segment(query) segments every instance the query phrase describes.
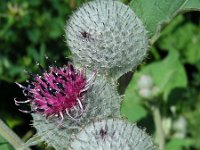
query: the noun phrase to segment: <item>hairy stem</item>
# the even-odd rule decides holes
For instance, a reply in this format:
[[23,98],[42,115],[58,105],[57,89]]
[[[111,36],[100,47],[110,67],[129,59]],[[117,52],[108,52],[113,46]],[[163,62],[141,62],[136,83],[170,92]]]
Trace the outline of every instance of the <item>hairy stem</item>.
[[152,109],[153,117],[156,129],[156,139],[158,143],[159,147],[160,150],[164,150],[165,144],[165,136],[162,124],[162,121],[160,111],[158,106],[153,106]]
[[[13,146],[16,150],[21,148],[24,143],[9,127],[0,119],[0,134]],[[27,150],[31,150],[30,148],[26,148]]]

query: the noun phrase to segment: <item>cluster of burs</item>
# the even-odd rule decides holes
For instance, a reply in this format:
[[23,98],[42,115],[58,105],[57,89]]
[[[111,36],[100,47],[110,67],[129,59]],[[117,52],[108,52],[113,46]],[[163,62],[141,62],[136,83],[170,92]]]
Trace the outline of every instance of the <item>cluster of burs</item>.
[[54,117],[47,119],[43,116],[39,114],[33,114],[33,125],[37,130],[36,135],[25,144],[29,146],[43,141],[49,146],[54,148],[57,150],[155,150],[158,148],[154,144],[151,137],[144,130],[139,128],[134,124],[129,122],[124,118],[120,118],[120,105],[122,98],[117,91],[117,81],[122,75],[135,68],[145,58],[148,48],[148,41],[145,28],[140,20],[128,6],[118,1],[112,0],[94,0],[82,5],[79,9],[74,12],[67,23],[65,30],[67,44],[73,54],[72,58],[75,65],[81,67],[85,67],[87,71],[87,77],[95,76],[95,80],[92,81],[91,85],[84,94],[85,94],[82,106],[85,109],[78,119],[67,117],[64,116],[62,122],[58,123],[58,118]]

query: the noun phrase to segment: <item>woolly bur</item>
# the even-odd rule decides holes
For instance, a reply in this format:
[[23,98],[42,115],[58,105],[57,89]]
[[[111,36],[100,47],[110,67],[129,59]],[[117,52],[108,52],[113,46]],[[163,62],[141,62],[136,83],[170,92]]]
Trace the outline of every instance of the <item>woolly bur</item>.
[[142,61],[146,55],[148,44],[147,40],[146,31],[141,21],[129,7],[120,2],[111,0],[96,0],[85,4],[73,14],[66,27],[66,35],[67,43],[71,50],[74,55],[73,58],[76,62],[79,62],[92,68],[96,68],[100,73],[105,74],[114,78],[119,78],[120,76],[136,67]]
[[72,139],[71,146],[70,150],[157,150],[157,148],[152,141],[151,137],[145,133],[146,132],[140,129],[134,124],[129,123],[124,120],[118,119],[105,119],[103,120],[99,120],[95,122],[94,122],[87,126],[79,133],[74,137]]
[[33,75],[34,80],[27,85],[29,86],[18,85],[22,88],[25,95],[28,99],[27,101],[21,101],[15,100],[16,105],[21,105],[24,103],[30,103],[31,107],[31,111],[27,111],[21,110],[24,112],[31,112],[33,117],[32,125],[36,128],[37,132],[35,136],[28,141],[25,146],[28,146],[36,144],[39,142],[44,141],[49,146],[51,146],[58,150],[66,149],[69,144],[69,140],[72,135],[77,133],[81,128],[89,123],[95,118],[105,118],[109,116],[115,116],[119,117],[120,113],[120,104],[121,98],[111,85],[107,83],[104,79],[97,76],[95,71],[93,72],[82,69],[76,67],[69,63],[68,66],[58,67],[51,67],[46,71],[44,70],[41,76],[39,75]]

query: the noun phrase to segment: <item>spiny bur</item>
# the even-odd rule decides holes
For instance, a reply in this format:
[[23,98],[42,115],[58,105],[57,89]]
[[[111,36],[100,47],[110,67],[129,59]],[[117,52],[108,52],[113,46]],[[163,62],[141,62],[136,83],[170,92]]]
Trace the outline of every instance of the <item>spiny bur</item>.
[[152,141],[152,138],[148,135],[147,135],[145,131],[137,127],[135,124],[129,123],[127,121],[119,119],[106,119],[102,120],[99,120],[94,122],[87,126],[79,133],[72,139],[71,148],[70,150],[157,150],[157,148]]
[[120,76],[136,67],[143,60],[147,53],[148,45],[146,31],[141,21],[129,7],[118,1],[110,0],[95,0],[85,4],[76,11],[71,17],[66,27],[66,35],[67,43],[73,54],[74,54],[73,59],[77,62],[90,66],[91,68],[95,68],[101,73],[105,75],[106,74],[116,79],[120,77]]

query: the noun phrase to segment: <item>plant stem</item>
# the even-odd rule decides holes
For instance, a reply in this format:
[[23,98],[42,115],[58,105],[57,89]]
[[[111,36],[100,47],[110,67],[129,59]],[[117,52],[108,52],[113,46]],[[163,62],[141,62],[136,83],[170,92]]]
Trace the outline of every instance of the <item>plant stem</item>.
[[153,117],[156,129],[156,139],[158,143],[159,147],[160,150],[164,150],[165,144],[165,135],[163,129],[161,116],[160,111],[158,106],[154,106],[152,107]]
[[[0,132],[1,136],[5,138],[16,150],[19,149],[21,149],[23,144],[25,143],[10,129],[0,118]],[[27,150],[31,150],[30,148],[26,148]]]

